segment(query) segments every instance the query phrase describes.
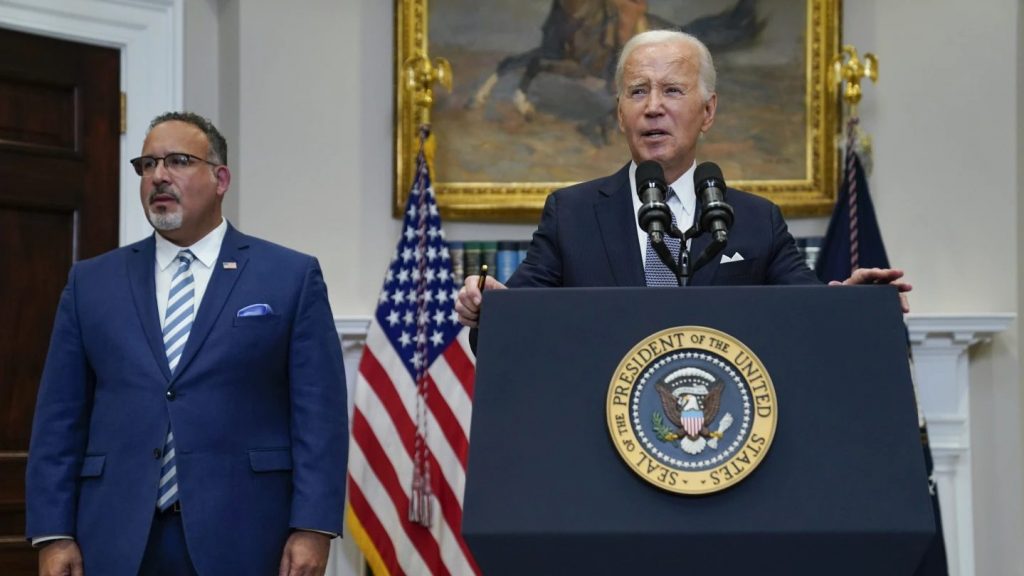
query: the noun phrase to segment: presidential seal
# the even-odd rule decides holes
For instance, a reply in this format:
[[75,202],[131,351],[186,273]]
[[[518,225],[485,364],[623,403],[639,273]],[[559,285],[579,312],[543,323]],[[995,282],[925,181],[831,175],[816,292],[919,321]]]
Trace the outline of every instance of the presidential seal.
[[610,383],[607,399],[607,422],[613,443],[628,466],[651,484],[672,492],[695,495],[717,492],[740,482],[764,460],[773,439],[777,420],[777,405],[775,391],[768,373],[756,355],[742,343],[729,335],[714,329],[700,326],[684,326],[664,330],[650,336],[634,346],[618,365]]

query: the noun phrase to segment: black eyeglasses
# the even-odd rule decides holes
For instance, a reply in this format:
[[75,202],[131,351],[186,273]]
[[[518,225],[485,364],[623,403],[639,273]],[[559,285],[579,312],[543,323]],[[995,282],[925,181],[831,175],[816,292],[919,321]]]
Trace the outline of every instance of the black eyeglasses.
[[191,154],[175,152],[176,153],[170,153],[162,157],[154,156],[141,156],[130,160],[130,162],[139,176],[150,175],[154,172],[159,162],[163,161],[166,168],[172,172],[178,172],[183,171],[193,165],[196,161],[206,163],[216,167],[221,165]]

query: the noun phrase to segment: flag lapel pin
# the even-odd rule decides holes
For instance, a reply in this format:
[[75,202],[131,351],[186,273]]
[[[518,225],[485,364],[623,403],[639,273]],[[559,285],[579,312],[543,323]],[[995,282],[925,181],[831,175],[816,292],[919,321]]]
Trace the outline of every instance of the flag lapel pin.
[[223,269],[230,270],[238,269],[237,268],[237,263],[233,261],[226,261],[222,263],[222,265]]

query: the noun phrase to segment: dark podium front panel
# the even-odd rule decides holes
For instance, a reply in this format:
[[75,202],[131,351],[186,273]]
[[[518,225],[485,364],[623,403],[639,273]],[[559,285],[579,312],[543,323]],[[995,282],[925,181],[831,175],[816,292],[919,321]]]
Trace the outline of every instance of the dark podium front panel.
[[[480,335],[463,532],[484,574],[667,574],[911,575],[935,530],[907,358],[905,332],[895,290],[890,287],[719,287],[674,289],[525,289],[487,292]],[[663,491],[633,473],[614,448],[606,424],[606,396],[615,367],[635,344],[661,329],[686,325],[705,326],[727,333],[754,351],[770,374],[777,396],[778,422],[772,447],[760,466],[742,482],[720,493],[690,497]]]

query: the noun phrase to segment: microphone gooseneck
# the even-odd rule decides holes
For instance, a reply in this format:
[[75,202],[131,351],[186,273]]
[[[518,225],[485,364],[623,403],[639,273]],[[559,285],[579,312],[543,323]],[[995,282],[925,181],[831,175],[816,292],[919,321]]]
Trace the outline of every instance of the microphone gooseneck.
[[714,243],[724,245],[728,240],[728,232],[733,223],[734,217],[733,209],[725,200],[726,184],[720,168],[713,162],[704,162],[697,166],[694,173],[694,182],[696,195],[701,208],[700,227],[710,233]]
[[657,162],[648,160],[641,163],[637,166],[635,176],[636,188],[641,204],[637,214],[638,222],[641,228],[648,233],[655,244],[662,244],[667,231],[671,230],[671,213],[666,202],[667,190],[663,169]]

